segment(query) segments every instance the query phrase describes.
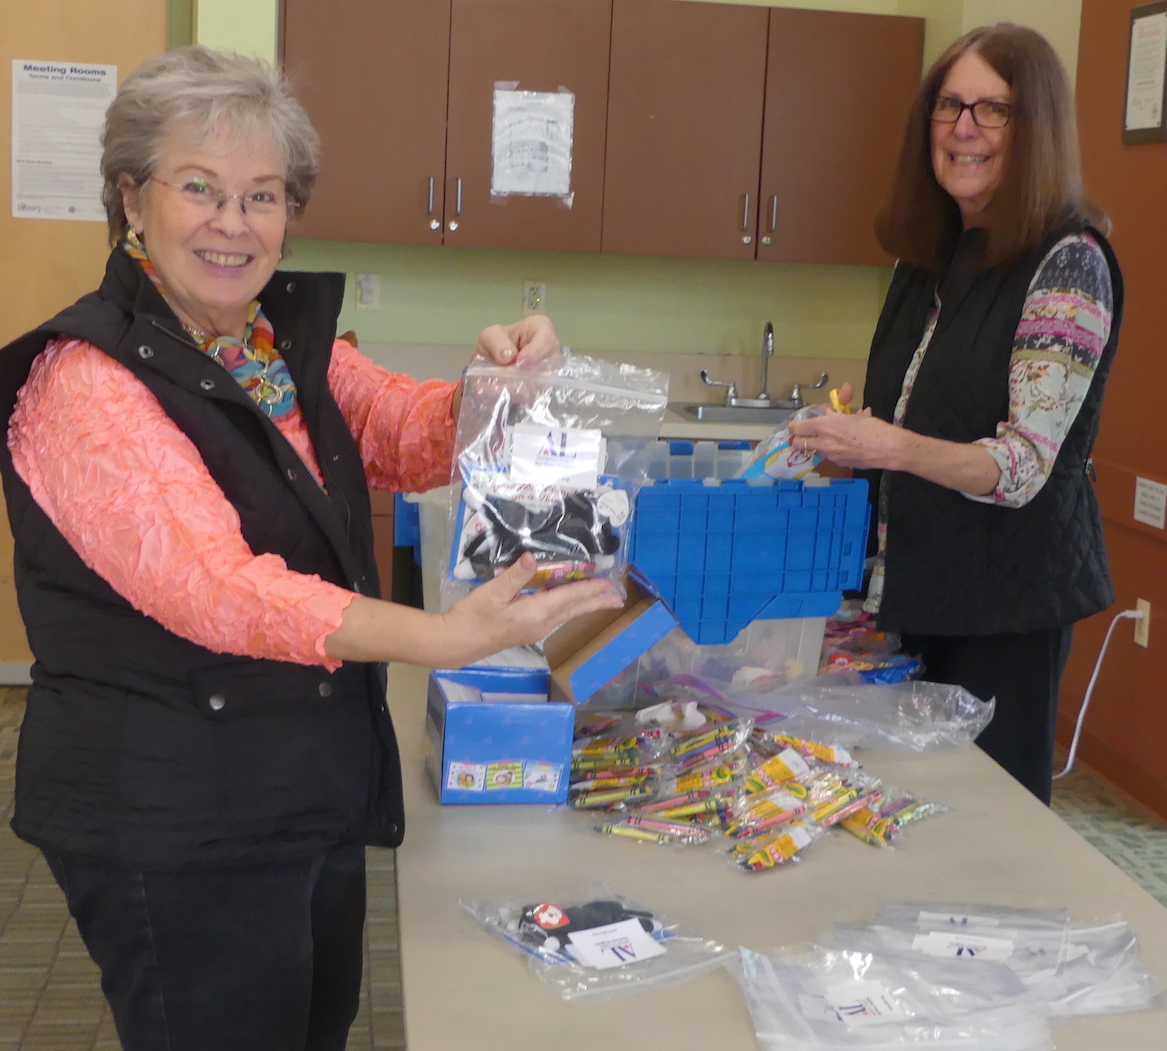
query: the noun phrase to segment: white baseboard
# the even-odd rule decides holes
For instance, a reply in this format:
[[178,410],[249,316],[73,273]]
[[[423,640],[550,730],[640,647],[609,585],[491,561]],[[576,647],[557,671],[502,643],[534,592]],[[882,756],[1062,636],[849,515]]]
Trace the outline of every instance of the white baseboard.
[[0,686],[22,686],[31,684],[31,663],[8,663],[0,662]]

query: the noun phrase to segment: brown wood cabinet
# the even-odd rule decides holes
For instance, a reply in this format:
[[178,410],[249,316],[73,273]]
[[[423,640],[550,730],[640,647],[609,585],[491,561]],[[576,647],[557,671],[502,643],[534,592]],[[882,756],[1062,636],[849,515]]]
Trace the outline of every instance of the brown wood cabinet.
[[603,245],[604,252],[739,259],[754,259],[766,61],[768,10],[764,7],[650,0],[614,0],[604,196]]
[[875,241],[872,226],[894,171],[907,112],[919,82],[923,40],[923,19],[661,0],[614,0],[603,247],[605,252],[884,265],[890,260]]
[[924,24],[920,18],[775,8],[770,10],[769,49],[762,155],[762,172],[758,259],[795,262],[887,265],[891,261],[874,238],[873,222],[887,195],[899,154],[908,111],[920,83]]
[[[598,251],[600,244],[604,144],[612,0],[453,0],[450,45],[450,69],[446,169],[446,245]],[[519,90],[554,92],[563,86],[574,94],[574,141],[571,179],[572,207],[555,198],[512,196],[491,199],[493,95],[496,82],[516,83]]]
[[[283,55],[297,92],[322,136],[322,172],[316,193],[296,232],[303,236],[331,239],[827,263],[887,264],[871,228],[894,171],[907,110],[920,78],[923,19],[666,0],[283,0]],[[555,197],[491,196],[494,88],[500,81],[538,92],[569,89],[575,97],[571,207]]]
[[283,0],[281,29],[284,61],[297,97],[303,103],[321,137],[321,175],[311,201],[293,232],[299,236],[354,241],[441,244],[442,234],[450,16],[450,0]]

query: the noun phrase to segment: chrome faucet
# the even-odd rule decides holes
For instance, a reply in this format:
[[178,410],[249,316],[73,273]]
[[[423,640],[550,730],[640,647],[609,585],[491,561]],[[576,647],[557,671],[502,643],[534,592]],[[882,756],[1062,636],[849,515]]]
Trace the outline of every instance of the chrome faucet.
[[820,376],[819,380],[812,384],[806,384],[794,383],[789,397],[784,404],[788,407],[796,410],[804,407],[806,403],[802,396],[803,389],[820,389],[829,381],[829,374],[824,372]]
[[706,385],[725,388],[724,406],[734,408],[755,408],[802,409],[806,404],[802,394],[803,390],[823,388],[829,379],[828,373],[822,373],[818,381],[812,384],[794,383],[787,399],[775,399],[770,396],[767,389],[768,379],[768,363],[774,352],[774,330],[771,322],[767,322],[764,329],[761,352],[761,389],[754,398],[741,398],[737,396],[736,386],[734,382],[721,382],[710,379],[707,370],[700,370],[700,377]]

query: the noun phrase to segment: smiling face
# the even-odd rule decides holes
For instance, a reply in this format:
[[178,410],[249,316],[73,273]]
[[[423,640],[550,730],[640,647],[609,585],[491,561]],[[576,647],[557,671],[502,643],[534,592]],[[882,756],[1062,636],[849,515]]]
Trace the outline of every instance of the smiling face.
[[244,215],[239,199],[229,199],[216,209],[213,197],[199,196],[199,188],[212,188],[234,195],[257,195],[258,200],[284,199],[286,168],[269,136],[240,137],[232,127],[222,127],[208,138],[199,138],[191,125],[181,123],[172,128],[162,141],[159,159],[146,183],[139,187],[127,176],[122,176],[122,195],[127,218],[144,242],[148,254],[182,321],[214,335],[243,336],[250,304],[271,277],[280,259],[288,215],[284,206],[264,209],[251,205]]
[[[940,186],[949,193],[959,206],[966,229],[972,225],[991,200],[1002,179],[1007,161],[1011,130],[1010,125],[1000,128],[981,128],[974,122],[971,110],[965,109],[955,123],[931,122],[931,149],[934,174]],[[969,50],[955,61],[944,79],[938,95],[970,103],[986,100],[1012,103],[1012,89],[976,51]]]

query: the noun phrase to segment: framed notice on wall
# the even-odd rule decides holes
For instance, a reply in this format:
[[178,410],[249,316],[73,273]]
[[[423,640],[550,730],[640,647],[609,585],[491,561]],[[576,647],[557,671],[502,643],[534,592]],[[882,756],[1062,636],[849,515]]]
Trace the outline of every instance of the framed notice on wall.
[[1167,122],[1163,111],[1167,102],[1167,0],[1135,6],[1131,13],[1126,92],[1123,131],[1123,141],[1127,143],[1147,143],[1167,141]]

